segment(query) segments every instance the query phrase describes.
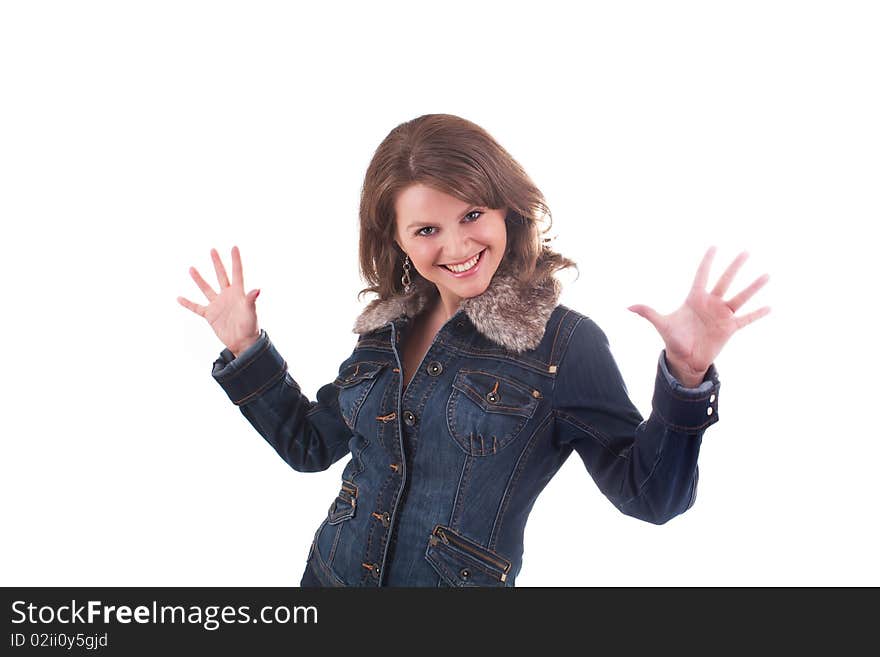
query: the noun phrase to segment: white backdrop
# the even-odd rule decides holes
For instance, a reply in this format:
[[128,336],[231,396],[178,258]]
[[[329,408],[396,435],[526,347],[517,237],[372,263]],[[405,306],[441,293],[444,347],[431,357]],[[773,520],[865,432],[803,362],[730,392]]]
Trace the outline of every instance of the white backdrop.
[[526,530],[524,564],[517,585],[879,585],[876,471],[880,454],[875,418],[878,182],[880,178],[878,10],[868,2],[529,2],[359,3],[175,2],[5,2],[0,7],[0,205],[3,229],[2,418],[0,582],[4,585],[298,585],[312,536],[336,492],[345,459],[321,474],[291,471],[231,403],[209,373],[222,347],[205,321],[178,305],[175,297],[203,298],[186,271],[193,264],[216,287],[208,250],[217,247],[228,267],[231,245],[241,247],[246,289],[260,286],[259,319],[311,399],[354,346],[353,321],[358,312],[357,203],[365,169],[378,142],[398,123],[429,112],[455,113],[483,126],[522,163],[549,200],[557,249],[580,263],[580,279],[567,274],[562,302],[592,317],[606,332],[635,404],[647,416],[661,341],[653,326],[625,308],[639,302],[668,313],[682,302],[706,247],[718,244],[710,285],[741,249],[751,254],[731,288],[733,294],[767,271],[771,280],[740,312],[770,304],[773,312],[735,335],[715,362],[722,380],[718,421],[704,435],[698,500],[690,511],[659,527],[622,515],[604,498],[574,453],[537,502]]

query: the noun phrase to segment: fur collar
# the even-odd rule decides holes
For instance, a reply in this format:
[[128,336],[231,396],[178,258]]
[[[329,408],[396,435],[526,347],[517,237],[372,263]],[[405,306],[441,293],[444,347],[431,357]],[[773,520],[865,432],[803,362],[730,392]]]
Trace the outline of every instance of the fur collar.
[[[503,260],[487,289],[479,295],[461,300],[460,308],[480,333],[493,342],[517,353],[536,348],[542,339],[548,321],[556,306],[561,289],[559,281],[552,275],[540,285],[527,286],[522,283],[505,267]],[[365,334],[377,329],[402,316],[413,318],[421,312],[438,293],[436,286],[419,275],[413,281],[413,289],[408,295],[400,294],[384,299],[373,299],[357,318],[353,330],[356,334]]]

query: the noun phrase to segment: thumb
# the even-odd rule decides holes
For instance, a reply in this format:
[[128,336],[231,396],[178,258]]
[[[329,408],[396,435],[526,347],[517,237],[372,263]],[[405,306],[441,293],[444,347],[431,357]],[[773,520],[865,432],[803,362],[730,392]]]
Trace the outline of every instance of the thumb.
[[649,307],[641,304],[637,304],[627,308],[629,310],[643,317],[652,323],[655,327],[659,328],[660,320],[660,316],[656,311]]
[[256,299],[259,295],[261,290],[259,289],[254,289],[248,293],[247,297],[246,297],[248,302],[252,304],[254,303]]

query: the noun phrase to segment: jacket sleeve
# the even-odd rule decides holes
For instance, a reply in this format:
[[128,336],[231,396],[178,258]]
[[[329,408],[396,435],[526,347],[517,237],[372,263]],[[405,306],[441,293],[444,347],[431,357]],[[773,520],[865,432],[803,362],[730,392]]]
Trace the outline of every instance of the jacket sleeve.
[[559,367],[554,393],[554,441],[561,448],[570,447],[577,451],[598,488],[622,513],[655,524],[662,524],[690,508],[694,504],[699,473],[697,462],[703,434],[707,427],[718,421],[718,393],[720,385],[715,364],[710,366],[701,384],[695,388],[686,388],[669,373],[663,349],[657,366],[651,416],[645,420],[629,398],[626,386],[610,350],[607,336],[593,321],[585,317],[577,324]]
[[338,403],[338,388],[331,382],[321,387],[317,393],[317,401],[310,401],[287,371],[287,365],[270,340],[265,330],[261,330],[258,340],[236,358],[229,349],[224,349],[213,365],[212,375],[249,422],[293,469],[302,472],[324,471],[348,453],[351,432],[340,415]]

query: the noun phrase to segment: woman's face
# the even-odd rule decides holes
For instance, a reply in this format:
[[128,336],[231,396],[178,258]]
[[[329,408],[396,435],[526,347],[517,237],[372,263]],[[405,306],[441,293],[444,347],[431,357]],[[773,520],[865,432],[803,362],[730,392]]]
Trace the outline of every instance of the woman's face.
[[[490,209],[484,206],[472,205],[418,182],[398,194],[395,205],[397,218],[396,241],[409,257],[413,267],[425,278],[437,286],[445,306],[451,314],[462,299],[478,295],[486,290],[505,253],[507,238],[505,219],[506,209]],[[457,265],[454,272],[444,265]]]

